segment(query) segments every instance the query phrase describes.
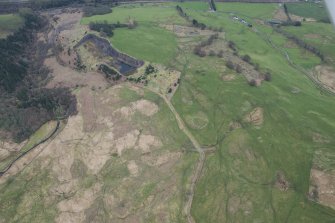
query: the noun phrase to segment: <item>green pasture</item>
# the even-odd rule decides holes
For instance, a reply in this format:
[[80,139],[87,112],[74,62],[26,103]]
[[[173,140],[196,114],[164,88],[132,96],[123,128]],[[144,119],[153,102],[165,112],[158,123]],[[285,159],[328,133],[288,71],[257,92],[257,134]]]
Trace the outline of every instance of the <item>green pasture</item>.
[[14,32],[20,28],[23,25],[24,21],[25,20],[18,15],[14,14],[2,14],[4,15],[0,15],[0,38],[4,38],[8,35]]
[[324,4],[322,3],[318,3],[318,4],[311,2],[307,2],[309,3],[291,3],[287,4],[287,6],[289,13],[306,18],[312,18],[318,21],[324,21],[322,22],[328,21],[329,23],[329,19],[327,10]]

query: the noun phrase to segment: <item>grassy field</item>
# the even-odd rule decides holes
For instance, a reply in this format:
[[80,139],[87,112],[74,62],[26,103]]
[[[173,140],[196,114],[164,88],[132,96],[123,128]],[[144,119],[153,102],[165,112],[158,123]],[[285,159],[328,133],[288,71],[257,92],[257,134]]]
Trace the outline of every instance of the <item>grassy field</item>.
[[303,40],[307,43],[318,48],[325,56],[325,57],[331,61],[334,61],[335,55],[335,34],[334,27],[330,24],[322,23],[316,22],[318,23],[313,23],[305,22],[299,29],[295,29],[292,27],[286,27],[283,29]]
[[131,5],[114,8],[112,13],[103,15],[88,17],[82,19],[82,24],[89,24],[90,22],[105,21],[112,23],[120,22],[123,23],[127,23],[131,19],[137,21],[139,25],[136,29],[129,29],[125,28],[117,30],[112,38],[110,38],[112,44],[122,51],[138,58],[152,62],[167,64],[174,56],[177,49],[177,45],[175,40],[173,34],[158,26],[161,24],[168,24],[172,23],[177,24],[183,24],[186,22],[181,18],[179,17],[173,5],[160,5],[156,6],[148,5],[141,7]]
[[[181,82],[171,101],[189,129],[202,146],[215,147],[215,151],[207,154],[203,172],[197,184],[191,212],[196,222],[293,222],[315,223],[320,222],[334,222],[335,210],[326,207],[311,201],[307,198],[310,182],[310,171],[314,164],[315,152],[322,149],[334,155],[335,141],[335,103],[334,96],[321,91],[306,75],[287,62],[285,50],[293,63],[308,72],[321,63],[320,59],[293,44],[288,44],[288,40],[261,21],[271,18],[279,4],[217,3],[218,13],[208,12],[208,4],[199,2],[179,3],[189,16],[209,26],[223,29],[224,39],[218,38],[217,46],[226,46],[229,40],[235,43],[240,55],[248,54],[254,63],[259,63],[261,72],[269,71],[272,75],[272,82],[264,82],[258,87],[249,86],[244,76],[226,68],[226,60],[215,56],[197,57],[193,52],[194,46],[207,37],[195,33],[183,36],[163,28],[166,24],[191,25],[178,15],[172,3],[166,4],[130,5],[113,8],[112,14],[83,18],[82,25],[92,21],[127,22],[129,18],[138,21],[139,26],[134,29],[116,29],[111,41],[114,46],[132,56],[151,62],[160,63],[181,72]],[[156,104],[159,108],[158,112],[150,117],[137,113],[127,119],[118,115],[113,127],[116,134],[127,133],[126,129],[140,129],[140,134],[153,134],[161,140],[163,146],[151,153],[149,157],[156,161],[175,153],[182,152],[180,158],[169,166],[159,167],[148,165],[138,149],[127,150],[120,156],[111,156],[98,173],[94,174],[84,168],[83,154],[96,137],[103,137],[101,132],[85,133],[89,136],[74,137],[81,139],[80,143],[66,144],[66,155],[75,154],[71,174],[78,182],[77,195],[96,183],[101,185],[103,191],[85,213],[98,222],[120,220],[115,214],[125,209],[130,210],[144,222],[186,222],[183,208],[187,197],[190,177],[198,156],[191,151],[192,144],[179,129],[173,115],[163,100],[154,93],[125,84],[116,92],[111,89],[93,91],[97,114],[115,114],[117,109],[127,110],[132,103],[144,99]],[[43,171],[33,172],[40,168],[38,160],[15,178],[0,186],[1,195],[0,214],[7,222],[11,221],[37,222],[50,221],[56,217],[56,203],[63,199],[73,199],[60,195],[44,203],[35,197],[47,198],[55,182],[50,165]],[[321,45],[330,58],[335,59],[331,51],[335,43],[330,25],[317,23],[303,23],[302,27],[289,27],[284,30],[312,39],[310,34],[318,34],[322,37],[309,40]],[[262,112],[262,122],[257,126],[246,119],[256,109]],[[140,171],[136,177],[132,176],[127,165],[129,160],[136,161]],[[231,18],[231,12],[253,24],[252,29]],[[278,175],[282,175],[289,186],[283,189],[278,184]],[[312,138],[316,133],[328,140],[321,142]],[[31,200],[36,203],[28,214],[26,207]],[[334,170],[333,161],[323,168]],[[112,194],[112,203],[103,203]],[[104,146],[99,144],[94,150]],[[115,100],[110,105],[108,100]],[[110,110],[103,110],[105,105]],[[227,81],[226,76],[233,77]],[[92,152],[88,156],[97,155]]]
[[[309,184],[309,173],[312,163],[313,151],[319,146],[311,140],[312,132],[318,132],[330,138],[334,133],[335,116],[330,112],[335,105],[332,97],[320,94],[313,84],[301,73],[289,66],[283,55],[272,47],[263,39],[268,36],[279,46],[284,47],[285,38],[272,32],[270,28],[256,23],[250,20],[259,32],[255,32],[241,24],[234,22],[224,13],[195,12],[187,9],[187,13],[198,20],[216,27],[221,26],[226,32],[227,39],[235,42],[240,52],[249,54],[253,60],[260,64],[262,69],[269,69],[274,75],[274,80],[270,83],[266,83],[257,89],[248,87],[241,76],[230,82],[223,82],[220,78],[223,72],[219,60],[211,58],[196,58],[189,52],[188,61],[190,69],[186,70],[183,81],[174,99],[174,103],[184,118],[199,111],[205,112],[210,121],[206,128],[192,131],[203,144],[217,144],[218,151],[207,159],[202,180],[199,182],[192,213],[198,222],[250,222],[250,218],[260,222],[330,222],[334,217],[335,212],[307,201],[306,195]],[[289,54],[293,61],[308,70],[321,62],[319,59],[299,49],[288,49]],[[254,107],[260,107],[264,109],[264,126],[257,128],[243,122],[243,117]],[[236,12],[249,18],[257,16],[257,12],[264,11],[264,18],[270,16],[275,8],[268,5],[259,5],[257,11],[247,10],[250,5],[236,4]],[[283,171],[293,187],[284,193],[273,186],[278,171]],[[243,128],[229,133],[229,123],[234,120],[242,123]],[[302,90],[299,94],[292,93],[294,88]],[[335,142],[331,141],[327,147],[334,147]],[[199,70],[204,70],[206,75],[199,75]],[[188,99],[193,102],[185,103]],[[312,31],[317,32],[316,28]]]
[[3,14],[5,15],[0,15],[0,38],[4,38],[8,35],[14,32],[20,28],[23,25],[24,21],[20,16],[13,14]]
[[323,4],[307,3],[288,3],[287,6],[289,13],[300,16],[306,18],[312,18],[318,21],[329,21],[328,13],[327,10]]
[[[210,26],[223,28],[227,39],[235,42],[240,53],[250,55],[253,61],[259,63],[262,70],[270,70],[273,75],[273,81],[258,88],[250,88],[243,77],[235,74],[235,79],[228,82],[222,80],[222,75],[230,75],[231,71],[225,69],[224,61],[214,57],[199,58],[193,54],[192,49],[179,51],[175,54],[170,53],[170,64],[182,72],[182,82],[173,99],[173,103],[192,132],[202,145],[216,145],[217,151],[207,157],[203,175],[198,184],[192,210],[192,214],[197,222],[250,222],[250,218],[260,222],[327,222],[334,218],[335,212],[309,201],[305,198],[309,187],[309,175],[314,153],[319,145],[311,140],[314,131],[328,138],[334,135],[335,117],[332,113],[335,103],[332,97],[322,94],[307,77],[289,65],[281,51],[272,47],[267,40],[269,39],[281,49],[286,51],[292,60],[307,71],[320,63],[320,59],[296,46],[288,46],[284,37],[272,31],[270,27],[258,23],[256,19],[270,19],[277,8],[278,4],[217,3],[218,13],[207,12],[208,7],[207,3],[179,3],[188,15]],[[257,107],[264,109],[264,125],[258,129],[243,120],[248,112]],[[274,186],[277,172],[283,172],[292,187],[286,191],[280,190]],[[287,27],[291,32],[302,33],[319,32],[318,24],[310,23],[299,28]],[[127,48],[130,43],[115,41],[120,34],[126,39],[134,37],[125,37],[132,31],[116,30],[114,44],[121,49]],[[230,18],[231,11],[254,25],[254,30]],[[232,132],[229,130],[231,122],[239,122],[243,127]],[[199,40],[195,38],[187,41],[176,38],[179,46]],[[135,56],[140,55],[140,49],[134,46],[128,53]],[[147,32],[153,33],[152,38],[158,37],[154,27],[147,26]],[[146,7],[134,10],[139,14],[150,14]],[[139,37],[143,45],[152,44],[150,38]],[[156,55],[155,49],[147,47],[146,54]],[[330,39],[324,47],[331,47],[334,41]],[[171,22],[167,16],[162,23],[167,24]],[[323,29],[330,31],[330,26],[323,24]],[[333,139],[327,148],[335,146]],[[171,55],[176,55],[175,60],[171,59]],[[203,127],[197,129],[197,123]],[[293,93],[297,88],[300,93]],[[316,41],[322,41],[316,37]],[[201,119],[197,118],[201,113]],[[205,126],[202,120],[206,120]]]
[[[282,51],[286,51],[294,63],[307,70],[312,69],[320,63],[320,59],[295,45],[288,45],[285,37],[272,31],[271,27],[259,23],[259,19],[264,20],[271,19],[279,5],[275,4],[217,3],[218,13],[208,13],[208,3],[179,3],[188,15],[209,26],[223,28],[227,40],[234,41],[241,55],[246,54],[250,55],[253,61],[260,64],[261,70],[269,70],[273,75],[273,81],[258,88],[250,88],[242,76],[234,74],[235,79],[229,82],[221,80],[223,75],[232,75],[231,71],[225,69],[224,61],[214,57],[199,58],[193,54],[192,49],[187,47],[188,43],[200,41],[196,38],[185,40],[176,38],[179,46],[184,46],[186,50],[178,51],[175,58],[170,64],[183,72],[181,84],[173,99],[173,103],[192,132],[202,145],[216,145],[217,151],[207,157],[203,175],[197,186],[192,212],[196,222],[248,222],[252,219],[258,222],[330,222],[335,217],[335,212],[308,200],[306,196],[309,188],[310,172],[315,150],[320,146],[312,140],[312,135],[316,132],[330,139],[335,133],[335,117],[332,112],[335,107],[334,97],[321,94],[314,84],[303,74],[289,65]],[[292,27],[284,28],[297,35],[318,33],[323,37],[313,39],[326,52],[331,58],[335,58],[331,52],[333,43],[331,25],[316,23],[303,24],[300,28]],[[258,107],[264,110],[264,124],[257,128],[244,121],[244,117],[253,109]],[[276,176],[281,171],[291,186],[287,191],[281,191],[275,186]],[[231,19],[231,12],[253,24],[253,30]],[[231,122],[241,123],[242,128],[230,132]],[[132,9],[139,14],[151,14],[144,8]],[[117,30],[115,36],[126,35],[129,31]],[[325,147],[330,148],[335,147],[335,141],[331,140]],[[127,48],[127,41],[116,45],[121,48]],[[151,40],[142,39],[142,45],[150,44]],[[202,124],[202,128],[195,128],[197,119]],[[129,50],[130,55],[138,55],[139,50],[133,51]],[[156,54],[153,49],[148,48],[147,54]],[[162,23],[172,22],[166,17]],[[155,27],[147,26],[154,33]],[[270,39],[277,48],[269,44]],[[203,126],[203,120],[209,123]],[[196,118],[201,114],[201,120]],[[321,38],[327,38],[327,42]]]
[[171,59],[176,54],[177,48],[177,44],[173,35],[173,34],[166,30],[165,29],[147,24],[141,24],[135,29],[130,30],[125,28],[118,30],[115,34],[111,39],[112,44],[122,51],[137,58],[148,61],[158,63],[164,64],[168,64]]

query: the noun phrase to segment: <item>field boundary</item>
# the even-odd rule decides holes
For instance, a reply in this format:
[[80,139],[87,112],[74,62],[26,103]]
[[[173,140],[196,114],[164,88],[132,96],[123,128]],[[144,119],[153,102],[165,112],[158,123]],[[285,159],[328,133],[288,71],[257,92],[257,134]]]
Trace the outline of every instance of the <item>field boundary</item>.
[[60,122],[58,119],[57,122],[55,129],[49,134],[49,136],[39,142],[35,144],[29,149],[21,154],[12,161],[1,171],[0,172],[0,177],[4,175],[16,162],[30,152],[35,148],[47,141],[54,136],[57,132],[60,126]]

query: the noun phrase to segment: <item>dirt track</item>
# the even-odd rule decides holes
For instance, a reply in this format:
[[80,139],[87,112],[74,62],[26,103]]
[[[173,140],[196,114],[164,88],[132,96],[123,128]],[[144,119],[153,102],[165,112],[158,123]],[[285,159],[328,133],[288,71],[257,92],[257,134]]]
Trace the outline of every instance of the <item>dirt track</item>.
[[200,177],[204,165],[205,159],[205,150],[204,150],[196,139],[186,126],[184,122],[174,107],[171,102],[166,96],[159,92],[157,92],[149,88],[144,88],[161,97],[165,102],[168,106],[170,110],[176,118],[179,129],[187,136],[193,145],[196,150],[199,154],[199,158],[193,172],[188,197],[188,199],[184,207],[184,212],[186,216],[189,223],[195,223],[195,221],[192,216],[191,214],[191,210],[195,189],[195,187],[197,182]]

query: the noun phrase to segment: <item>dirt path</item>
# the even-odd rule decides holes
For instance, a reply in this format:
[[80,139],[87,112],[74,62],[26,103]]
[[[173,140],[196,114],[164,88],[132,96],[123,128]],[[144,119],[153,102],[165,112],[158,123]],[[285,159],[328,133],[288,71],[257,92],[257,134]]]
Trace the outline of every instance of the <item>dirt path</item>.
[[199,159],[196,165],[196,167],[192,176],[192,178],[188,199],[184,208],[184,211],[187,217],[189,223],[195,223],[195,222],[191,214],[191,209],[194,196],[195,187],[197,182],[200,177],[203,167],[205,160],[205,153],[198,142],[193,135],[186,126],[184,122],[170,101],[171,100],[168,100],[166,96],[158,93],[164,100],[175,117],[177,121],[179,127],[189,139],[199,154]]
[[188,195],[188,199],[184,207],[184,211],[188,221],[188,223],[195,223],[195,221],[192,216],[191,213],[191,209],[193,201],[195,188],[197,182],[200,177],[204,165],[205,159],[205,150],[201,147],[199,143],[193,135],[186,126],[184,122],[177,111],[176,110],[169,99],[164,95],[162,93],[158,92],[146,87],[141,87],[145,89],[146,89],[159,96],[163,99],[168,106],[170,110],[174,115],[177,121],[178,126],[180,130],[184,132],[184,133],[189,139],[192,143],[194,147],[199,154],[199,158],[193,173],[190,187]]

